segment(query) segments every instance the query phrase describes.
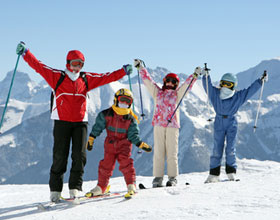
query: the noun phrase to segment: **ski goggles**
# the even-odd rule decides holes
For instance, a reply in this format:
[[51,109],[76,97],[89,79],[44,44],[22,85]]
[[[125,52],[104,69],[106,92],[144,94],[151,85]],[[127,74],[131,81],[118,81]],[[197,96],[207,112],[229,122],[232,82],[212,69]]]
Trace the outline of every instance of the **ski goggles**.
[[223,87],[230,88],[230,89],[234,87],[234,83],[232,82],[221,80],[220,82],[220,86]]
[[83,67],[84,63],[81,59],[75,59],[77,60],[72,60],[70,61],[70,65],[74,67],[78,66]]
[[129,104],[127,105],[131,105],[133,101],[134,100],[130,97],[126,96],[118,96],[118,101],[124,103]]
[[175,85],[179,82],[175,79],[173,78],[172,78],[166,78],[165,82],[168,83],[170,82]]

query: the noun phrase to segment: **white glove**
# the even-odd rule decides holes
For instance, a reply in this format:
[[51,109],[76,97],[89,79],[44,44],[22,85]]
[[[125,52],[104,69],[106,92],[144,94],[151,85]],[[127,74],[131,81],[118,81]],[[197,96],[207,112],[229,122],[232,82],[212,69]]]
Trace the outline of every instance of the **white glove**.
[[138,69],[141,69],[145,66],[143,61],[139,59],[134,59],[134,67]]
[[194,73],[198,75],[198,76],[201,75],[202,71],[201,73],[201,67],[196,67],[194,71]]

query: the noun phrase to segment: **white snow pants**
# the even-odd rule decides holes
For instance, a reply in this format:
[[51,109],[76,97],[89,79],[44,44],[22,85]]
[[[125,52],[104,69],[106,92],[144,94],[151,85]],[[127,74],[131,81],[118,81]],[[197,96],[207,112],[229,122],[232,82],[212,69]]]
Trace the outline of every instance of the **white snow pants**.
[[153,175],[156,177],[164,177],[165,159],[166,157],[167,165],[167,173],[168,177],[176,177],[178,174],[178,145],[179,129],[177,128],[167,127],[167,128],[159,126],[154,126],[154,146],[153,169]]

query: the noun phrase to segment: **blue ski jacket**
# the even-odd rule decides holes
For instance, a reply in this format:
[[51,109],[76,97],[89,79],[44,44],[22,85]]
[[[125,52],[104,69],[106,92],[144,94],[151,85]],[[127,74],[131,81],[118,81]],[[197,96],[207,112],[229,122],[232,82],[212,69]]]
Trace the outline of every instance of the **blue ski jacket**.
[[[210,158],[210,170],[221,166],[221,163],[224,149],[225,139],[227,144],[225,151],[226,155],[226,165],[232,167],[236,169],[235,142],[237,131],[237,121],[235,115],[242,104],[244,104],[249,98],[253,96],[262,85],[262,80],[258,79],[254,82],[246,89],[241,90],[236,92],[232,97],[224,100],[220,99],[220,89],[215,87],[212,85],[210,75],[208,78],[208,93],[210,101],[212,104],[216,113],[214,125],[214,145],[213,152]],[[206,80],[206,76],[203,76],[203,87],[207,93]]]
[[[261,86],[263,82],[259,79],[252,83],[251,86],[246,89],[241,90],[236,92],[235,93],[231,98],[222,100],[220,98],[220,89],[215,87],[212,85],[210,76],[208,76],[208,88],[209,98],[214,108],[217,115],[218,116],[223,116],[225,115],[230,116],[234,116],[237,112],[240,107],[251,97],[254,95]],[[204,75],[202,79],[203,81],[203,86],[206,92],[206,78]]]

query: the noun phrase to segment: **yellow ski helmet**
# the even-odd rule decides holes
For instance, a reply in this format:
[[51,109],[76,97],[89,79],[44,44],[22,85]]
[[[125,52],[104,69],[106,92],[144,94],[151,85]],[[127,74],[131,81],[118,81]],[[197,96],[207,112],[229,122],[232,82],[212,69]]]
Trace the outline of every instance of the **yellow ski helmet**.
[[120,102],[124,102],[128,104],[130,108],[133,102],[133,95],[131,91],[127,89],[123,88],[122,88],[120,89],[115,93],[114,102],[115,106],[119,107],[118,106],[119,101]]

